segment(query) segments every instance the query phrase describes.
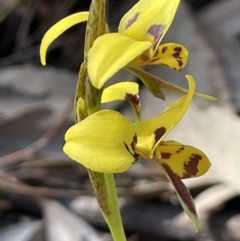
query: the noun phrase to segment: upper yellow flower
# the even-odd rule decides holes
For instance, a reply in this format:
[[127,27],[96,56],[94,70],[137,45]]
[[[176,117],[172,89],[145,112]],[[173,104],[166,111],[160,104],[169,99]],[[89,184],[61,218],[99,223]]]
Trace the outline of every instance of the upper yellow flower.
[[88,55],[88,71],[92,84],[97,88],[101,88],[108,79],[120,69],[126,66],[137,67],[145,65],[162,64],[166,65],[174,69],[179,70],[185,66],[188,56],[188,52],[186,48],[176,43],[169,43],[159,46],[160,42],[166,33],[172,21],[178,7],[180,0],[140,0],[133,8],[124,15],[120,22],[118,29],[118,33],[110,33],[103,35],[96,39]]
[[[166,33],[173,19],[179,4],[180,0],[140,0],[124,15],[119,24],[118,33],[107,33],[97,38],[88,53],[86,61],[89,76],[92,83],[96,88],[100,89],[108,79],[114,75],[120,69],[126,67],[140,78],[151,92],[157,97],[165,99],[165,95],[160,88],[167,88],[179,92],[185,93],[187,91],[170,84],[138,68],[144,65],[166,65],[174,69],[179,70],[185,66],[188,58],[188,52],[185,47],[177,43],[167,43],[159,46],[160,42]],[[61,20],[49,29],[43,38],[40,48],[41,64],[46,65],[46,52],[50,44],[61,34],[70,27],[74,25],[88,20],[88,12],[81,12],[69,16]]]

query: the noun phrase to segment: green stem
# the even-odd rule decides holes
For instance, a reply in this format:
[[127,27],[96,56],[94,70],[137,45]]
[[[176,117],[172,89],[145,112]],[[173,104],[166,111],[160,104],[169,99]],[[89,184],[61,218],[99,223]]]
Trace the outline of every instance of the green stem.
[[[100,110],[101,108],[101,94],[102,90],[99,90],[93,87],[87,73],[87,58],[89,49],[91,48],[96,38],[103,34],[105,34],[108,30],[106,26],[105,12],[105,8],[106,0],[92,0],[89,12],[89,18],[87,24],[86,34],[85,38],[84,57],[84,62],[80,69],[79,78],[79,82],[77,88],[75,100],[75,108],[79,106],[82,107],[84,103],[78,102],[80,97],[85,100],[84,107],[86,111],[77,110],[76,116],[79,121],[85,117],[90,115]],[[95,194],[97,199],[103,215],[108,225],[112,235],[114,241],[126,241],[126,239],[122,223],[118,202],[118,200],[115,183],[113,174],[99,173],[88,169],[89,176],[91,180]]]
[[110,214],[105,214],[103,211],[103,215],[105,219],[108,224],[110,230],[114,241],[126,241],[126,238],[122,222],[119,206],[117,193],[114,176],[113,174],[106,173],[104,174],[105,180],[105,181],[108,193],[108,198],[110,209]]

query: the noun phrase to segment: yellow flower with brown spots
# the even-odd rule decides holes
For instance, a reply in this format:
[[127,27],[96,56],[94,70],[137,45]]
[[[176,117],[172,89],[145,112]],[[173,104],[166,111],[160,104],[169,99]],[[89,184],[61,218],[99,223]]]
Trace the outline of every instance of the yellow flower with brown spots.
[[180,179],[195,177],[202,175],[208,170],[211,164],[206,155],[201,151],[193,146],[185,145],[175,141],[162,141],[180,120],[185,113],[194,96],[195,82],[191,76],[187,76],[189,84],[189,93],[181,97],[170,105],[162,114],[146,120],[140,120],[139,107],[139,102],[136,88],[138,84],[122,82],[109,87],[104,90],[102,97],[104,102],[115,100],[125,99],[131,102],[134,111],[137,117],[136,122],[132,123],[127,117],[114,110],[102,110],[95,113],[70,128],[66,133],[65,137],[66,143],[64,147],[64,152],[73,159],[85,166],[87,168],[97,172],[110,173],[117,173],[125,171],[142,156],[150,160],[156,161],[161,167],[168,179],[174,186],[180,201],[185,211],[194,222],[197,229],[198,226],[198,219],[193,200],[189,192]]
[[[165,81],[144,71],[140,67],[148,65],[166,65],[171,68],[179,71],[186,65],[188,57],[188,50],[183,46],[177,43],[167,43],[160,45],[162,39],[170,26],[178,7],[180,0],[140,0],[123,16],[119,24],[117,33],[110,33],[104,34],[97,38],[89,52],[86,60],[88,72],[91,81],[94,86],[99,89],[103,87],[106,82],[117,72],[124,67],[139,77],[155,97],[165,99],[165,95],[161,89],[166,88],[177,92],[186,93],[186,90]],[[69,28],[76,24],[87,21],[88,17],[88,12],[81,12],[69,16],[61,20],[49,29],[42,39],[40,50],[41,61],[44,66],[46,63],[46,52],[50,44],[61,34]]]

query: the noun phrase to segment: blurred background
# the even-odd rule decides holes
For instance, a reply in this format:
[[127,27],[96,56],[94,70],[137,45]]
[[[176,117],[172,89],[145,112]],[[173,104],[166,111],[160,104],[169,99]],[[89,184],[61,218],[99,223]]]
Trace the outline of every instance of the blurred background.
[[[41,66],[39,58],[39,48],[42,37],[49,27],[65,16],[80,11],[87,11],[91,0],[0,0],[0,241],[110,241],[111,237],[97,205],[86,170],[63,154],[64,134],[67,128],[73,124],[72,104],[79,66],[82,61],[85,27],[84,23],[73,27],[67,31],[51,45],[47,55],[47,67]],[[178,73],[163,66],[147,67],[147,70],[173,83],[186,87],[185,74],[192,74],[196,80],[198,92],[213,95],[219,99],[215,102],[196,98],[183,120],[167,138],[177,140],[200,148],[208,155],[212,163],[210,171],[202,177],[184,181],[194,197],[201,222],[200,232],[196,234],[190,221],[183,212],[173,189],[164,176],[157,164],[144,160],[140,163],[132,166],[126,173],[116,175],[124,226],[129,241],[240,241],[240,235],[240,119],[240,0],[182,0],[178,11],[171,28],[162,42],[178,42],[186,46],[190,52],[189,61],[185,69]],[[166,92],[168,99],[166,103],[151,96],[145,88],[141,86],[140,95],[143,111],[143,119],[160,113],[178,95]],[[111,30],[115,32],[122,15],[135,4],[137,0],[109,0],[107,6],[108,20]],[[112,82],[123,80],[139,81],[129,72],[122,70],[112,78]],[[131,111],[126,103],[118,102],[110,106],[132,117]]]

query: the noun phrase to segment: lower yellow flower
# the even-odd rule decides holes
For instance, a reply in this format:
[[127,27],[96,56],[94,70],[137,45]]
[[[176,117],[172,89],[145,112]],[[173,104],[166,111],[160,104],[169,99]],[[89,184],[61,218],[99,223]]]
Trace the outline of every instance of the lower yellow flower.
[[[97,172],[110,173],[118,173],[126,170],[141,156],[159,163],[167,177],[174,186],[180,201],[185,211],[194,222],[197,230],[198,224],[198,220],[197,215],[193,201],[189,192],[180,179],[185,178],[197,177],[205,173],[211,165],[209,160],[203,152],[192,146],[184,145],[175,141],[171,141],[163,142],[163,139],[180,120],[186,111],[193,98],[195,88],[195,84],[194,80],[191,76],[187,76],[189,84],[189,92],[174,102],[160,115],[150,119],[133,123],[125,116],[114,110],[102,110],[88,117],[68,130],[65,137],[66,141],[64,148],[64,152],[72,158],[83,165],[87,168]],[[123,99],[124,91],[123,86],[129,86],[133,94],[137,91],[134,84],[125,83],[125,85],[119,84],[112,88],[113,93],[117,93],[117,99]],[[103,96],[106,100],[110,99],[112,101],[113,97],[108,89]]]

